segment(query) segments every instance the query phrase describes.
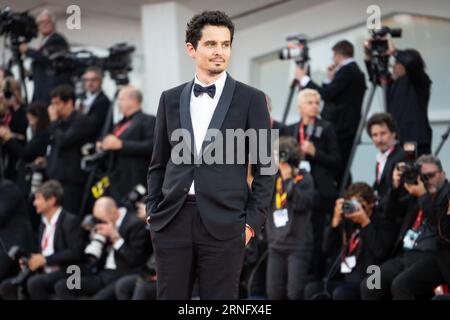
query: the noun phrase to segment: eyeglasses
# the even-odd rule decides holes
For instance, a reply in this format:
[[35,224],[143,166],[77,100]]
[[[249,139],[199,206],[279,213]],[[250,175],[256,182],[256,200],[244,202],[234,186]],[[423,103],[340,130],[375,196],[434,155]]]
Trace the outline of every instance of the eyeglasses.
[[98,81],[98,78],[83,78],[82,80],[85,82],[93,82]]
[[423,176],[427,179],[431,179],[435,177],[437,173],[441,172],[439,171],[433,171],[435,172],[423,173],[422,172],[422,176]]

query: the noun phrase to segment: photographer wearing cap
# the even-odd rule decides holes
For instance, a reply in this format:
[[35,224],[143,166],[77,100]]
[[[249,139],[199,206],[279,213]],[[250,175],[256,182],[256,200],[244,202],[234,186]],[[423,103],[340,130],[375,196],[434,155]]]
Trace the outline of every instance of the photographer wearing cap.
[[[65,284],[66,269],[69,265],[76,264],[81,260],[83,244],[83,235],[77,218],[65,210],[62,206],[62,201],[64,196],[64,192],[60,183],[54,180],[46,181],[36,192],[35,195],[34,205],[38,214],[42,215],[42,222],[39,231],[39,236],[38,251],[27,258],[27,261],[21,263],[22,269],[28,268],[33,273],[30,278],[24,279],[30,299],[42,300],[51,299],[53,292],[53,287],[56,282],[62,278]],[[17,299],[17,292],[18,286],[13,277],[4,281],[0,288],[0,294],[5,299]]]
[[273,200],[273,213],[269,214],[266,224],[269,250],[267,270],[267,292],[269,299],[285,299],[296,300],[303,299],[303,293],[311,257],[313,241],[312,227],[310,219],[314,201],[314,185],[312,177],[308,172],[298,170],[300,158],[300,149],[295,139],[290,137],[281,137],[279,143],[279,174],[276,180],[275,193]]
[[[358,182],[349,186],[345,192],[344,197],[336,200],[333,217],[330,227],[326,232],[324,244],[324,251],[329,255],[339,252],[335,266],[339,269],[330,271],[331,275],[327,284],[327,294],[334,300],[359,300],[360,296],[359,288],[361,280],[365,277],[367,266],[380,262],[385,256],[380,237],[380,216],[375,212],[375,196],[374,191],[367,183]],[[314,299],[318,293],[323,294],[324,286],[323,282],[314,282],[307,285],[305,293],[306,299]]]
[[324,229],[327,216],[332,212],[337,195],[337,184],[334,178],[339,173],[341,162],[341,156],[339,150],[338,139],[332,125],[327,121],[319,118],[321,97],[317,90],[309,89],[303,89],[298,95],[298,108],[301,118],[300,122],[296,123],[285,128],[284,132],[295,138],[299,144],[301,155],[300,167],[311,173],[318,196],[315,200],[315,204],[314,213],[311,218],[312,219],[314,240],[314,247],[311,270],[316,279],[320,279],[322,277],[325,260],[321,249]]
[[133,273],[140,270],[148,258],[150,246],[149,236],[144,223],[138,219],[135,215],[124,208],[118,208],[115,201],[111,198],[107,197],[102,197],[96,201],[93,211],[94,220],[94,228],[92,240],[85,249],[85,258],[89,258],[89,255],[96,258],[89,261],[95,264],[81,278],[81,282],[80,289],[69,289],[64,280],[56,283],[55,290],[57,297],[61,299],[75,299],[81,296],[86,296],[101,300],[114,299],[114,294],[115,282],[121,277],[126,274]]
[[[414,49],[397,50],[395,48],[390,33],[383,38],[387,41],[387,50],[381,55],[386,56],[392,56],[395,60],[391,74],[387,74],[377,79],[387,86],[386,107],[386,111],[390,113],[398,124],[400,142],[411,141],[416,141],[418,145],[418,155],[427,154],[431,153],[432,130],[428,118],[428,105],[430,97],[431,85],[431,81],[425,70],[426,65],[419,52]],[[375,71],[372,62],[372,42],[369,40],[365,42],[365,63],[371,80]]]
[[302,68],[297,65],[296,72],[296,78],[299,80],[301,88],[309,88],[317,90],[320,94],[325,103],[321,116],[325,120],[331,122],[337,135],[342,159],[341,165],[342,169],[339,174],[343,173],[348,161],[353,143],[360,120],[363,99],[366,88],[365,77],[353,58],[354,54],[354,47],[348,40],[343,40],[336,43],[332,48],[333,54],[333,64],[328,68],[327,79],[321,87],[313,82],[307,74],[306,67]]
[[28,43],[22,43],[19,47],[20,52],[33,59],[32,68],[32,75],[34,86],[34,91],[32,101],[40,101],[50,103],[50,94],[51,90],[59,85],[66,84],[71,84],[70,73],[60,73],[53,69],[49,59],[52,54],[69,51],[69,46],[66,40],[61,34],[56,32],[55,24],[56,22],[54,15],[47,10],[43,10],[38,16],[36,20],[38,26],[38,30],[41,36],[39,47],[36,49],[29,48]]
[[[440,160],[432,155],[422,155],[416,162],[416,166],[409,168],[399,165],[393,171],[392,189],[387,196],[385,206],[385,217],[398,225],[397,238],[392,247],[392,258],[381,265],[381,289],[369,289],[365,280],[361,283],[361,297],[368,300],[375,299],[383,299],[391,297],[395,299],[405,299],[403,288],[428,271],[421,266],[418,262],[433,256],[437,251],[438,229],[436,223],[436,218],[439,214],[439,210],[447,204],[447,192],[448,184]],[[406,197],[402,191],[403,187],[406,192]]]

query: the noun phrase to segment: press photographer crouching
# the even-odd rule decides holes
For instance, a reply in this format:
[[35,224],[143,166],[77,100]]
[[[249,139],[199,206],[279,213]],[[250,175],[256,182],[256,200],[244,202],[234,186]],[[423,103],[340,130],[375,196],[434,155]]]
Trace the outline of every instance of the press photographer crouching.
[[[436,222],[442,208],[447,205],[448,184],[440,160],[433,155],[422,155],[416,162],[414,166],[406,166],[398,165],[393,172],[393,188],[388,194],[385,205],[385,217],[398,227],[397,239],[393,243],[392,258],[381,265],[380,289],[369,289],[365,280],[361,284],[361,298],[366,299],[384,299],[392,297],[394,299],[407,299],[412,296],[403,290],[411,285],[418,286],[417,280],[430,271],[419,262],[432,257],[436,254],[439,230]],[[427,293],[431,296],[432,290]]]
[[334,251],[339,253],[326,282],[313,282],[308,284],[305,291],[306,299],[316,299],[320,296],[326,295],[334,300],[360,300],[359,288],[361,280],[365,277],[367,266],[380,262],[385,256],[379,235],[380,223],[379,214],[374,212],[376,199],[374,191],[367,183],[360,182],[351,184],[346,190],[343,198],[337,199],[331,224],[325,235],[324,250],[327,255],[333,255]]
[[118,208],[115,201],[108,197],[102,197],[95,202],[93,213],[94,220],[92,221],[95,226],[91,232],[91,241],[85,248],[84,266],[80,283],[80,289],[69,289],[64,280],[58,282],[55,286],[55,291],[58,298],[63,299],[73,299],[89,297],[93,299],[106,300],[115,298],[114,290],[116,281],[124,275],[138,272],[145,263],[149,255],[151,242],[144,223],[135,216],[134,212],[130,212],[124,208]]
[[276,180],[275,191],[273,202],[273,212],[268,217],[266,224],[269,250],[267,272],[267,292],[269,299],[287,299],[296,300],[303,299],[303,292],[305,285],[313,247],[313,231],[310,219],[314,202],[314,183],[311,174],[305,171],[298,171],[300,159],[300,147],[293,137],[281,137],[279,141],[279,174]]
[[[22,270],[27,274],[17,276],[23,280],[19,282],[17,277],[7,279],[0,285],[0,294],[3,299],[9,299],[14,300],[18,298],[18,291],[21,286],[25,286],[30,299],[46,300],[51,298],[54,292],[53,287],[56,282],[61,279],[65,284],[66,269],[69,265],[76,264],[81,260],[82,256],[83,240],[82,231],[79,226],[79,222],[75,216],[69,213],[61,206],[64,194],[63,189],[60,183],[54,180],[46,181],[36,192],[34,203],[37,213],[42,215],[42,223],[40,227],[38,248],[37,252],[27,256],[24,254],[18,254],[10,251],[10,256],[19,258]],[[32,274],[29,278],[25,275]]]

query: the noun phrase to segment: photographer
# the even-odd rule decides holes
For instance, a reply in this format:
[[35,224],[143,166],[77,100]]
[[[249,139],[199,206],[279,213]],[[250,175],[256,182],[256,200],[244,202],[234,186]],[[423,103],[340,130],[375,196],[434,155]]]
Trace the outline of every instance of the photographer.
[[[64,193],[61,183],[51,180],[46,182],[36,191],[34,203],[37,213],[42,215],[42,223],[40,229],[39,236],[38,253],[34,253],[29,257],[21,257],[20,262],[23,271],[28,268],[32,275],[24,280],[27,288],[28,294],[31,299],[46,300],[52,297],[54,284],[62,278],[65,283],[66,271],[67,266],[78,263],[82,256],[82,250],[83,242],[82,231],[79,225],[78,219],[73,215],[69,213],[61,206]],[[14,277],[4,281],[0,287],[0,295],[5,299],[17,299],[17,292],[19,284],[14,281]]]
[[[427,154],[431,153],[432,130],[428,118],[428,106],[431,88],[431,81],[425,70],[425,64],[419,52],[414,49],[396,50],[394,46],[390,34],[385,37],[388,43],[388,50],[382,55],[392,56],[395,60],[392,73],[378,80],[387,85],[386,107],[388,112],[392,115],[399,127],[399,138],[401,143],[408,141],[416,141],[418,145],[418,155]],[[365,42],[365,60],[370,79],[373,79],[374,69],[375,65],[372,65],[371,40]]]
[[34,86],[33,98],[32,101],[40,101],[50,103],[50,95],[51,90],[60,85],[67,84],[71,84],[71,77],[70,73],[57,73],[52,67],[49,59],[52,54],[61,53],[69,51],[69,46],[65,38],[55,30],[55,17],[47,10],[43,10],[38,16],[36,20],[41,37],[38,49],[31,49],[27,43],[20,44],[19,49],[21,53],[33,59],[32,68],[32,75]]
[[[380,218],[374,210],[376,197],[373,189],[365,183],[354,183],[347,188],[343,198],[337,200],[334,208],[334,212],[331,224],[325,235],[324,250],[327,254],[333,254],[337,248],[340,268],[336,273],[334,269],[327,286],[327,294],[331,296],[333,300],[360,300],[359,288],[361,280],[365,277],[367,266],[380,262],[386,256],[382,244],[381,231],[388,231],[380,227]],[[307,285],[305,292],[306,299],[312,299],[319,293],[325,290],[323,282],[314,282]]]
[[113,168],[110,174],[111,190],[111,195],[116,201],[120,201],[124,195],[136,185],[141,184],[146,186],[146,177],[148,165],[151,158],[153,145],[153,134],[155,123],[155,117],[143,113],[141,109],[142,95],[139,90],[131,86],[126,86],[121,89],[118,96],[118,102],[120,110],[123,115],[123,119],[116,125],[110,134],[97,144],[99,151],[110,151],[109,155],[113,161]]
[[405,160],[405,154],[402,147],[398,141],[398,130],[395,121],[389,113],[378,113],[371,116],[367,122],[366,128],[374,146],[378,149],[379,152],[376,157],[376,175],[373,187],[376,193],[378,200],[379,211],[383,213],[383,207],[386,194],[392,187],[392,173],[397,163]]
[[[0,111],[0,145],[5,142],[4,136],[8,135],[9,138],[14,140],[18,144],[24,145],[26,141],[26,128],[27,130],[26,106],[21,94],[21,83],[10,77],[6,77],[0,91]],[[16,182],[17,180],[17,171],[16,164],[18,159],[16,155],[11,153],[8,151],[4,154],[5,172],[5,177],[10,180]]]
[[[63,85],[55,88],[51,93],[52,102],[48,109],[49,118],[51,122],[50,129],[51,136],[47,164],[47,174],[50,179],[56,179],[62,183],[65,193],[70,196],[64,197],[64,208],[70,212],[77,214],[80,208],[86,174],[82,171],[80,166],[81,158],[81,148],[90,135],[89,129],[85,128],[86,118],[74,110],[74,105],[75,97],[73,88],[68,85]],[[37,162],[42,164],[42,159]]]
[[[393,171],[392,189],[388,194],[385,205],[385,217],[399,226],[396,240],[393,245],[392,258],[381,265],[381,289],[368,289],[365,280],[361,284],[361,297],[366,300],[387,298],[391,296],[395,299],[404,299],[410,297],[404,295],[404,288],[428,271],[417,262],[431,257],[435,255],[437,248],[438,231],[436,221],[440,211],[447,203],[446,197],[448,185],[440,160],[432,155],[423,155],[416,161],[416,165],[412,168],[399,165]],[[403,196],[403,187],[407,194]]]
[[269,214],[266,224],[269,250],[267,270],[267,292],[269,299],[284,299],[297,300],[302,299],[312,252],[313,238],[312,227],[310,219],[314,201],[314,185],[312,177],[308,172],[303,171],[297,172],[300,159],[300,152],[299,147],[295,139],[290,137],[281,137],[279,143],[279,174],[276,180],[275,191],[273,202],[273,213]]
[[292,136],[299,142],[301,155],[301,167],[312,174],[317,191],[318,197],[315,201],[315,207],[311,218],[313,226],[314,244],[314,248],[311,269],[315,278],[319,280],[322,276],[324,265],[324,258],[321,248],[326,217],[332,212],[335,200],[337,196],[337,186],[334,178],[340,170],[340,156],[338,142],[334,129],[330,123],[319,118],[321,96],[316,90],[310,89],[303,89],[298,95],[298,109],[301,116],[301,121],[285,128],[284,132]]
[[[101,69],[97,67],[88,67],[82,77],[83,85],[86,95],[77,105],[77,110],[81,113],[87,116],[89,123],[88,125],[91,127],[92,136],[89,140],[90,142],[94,142],[101,138],[100,135],[103,128],[111,104],[110,101],[103,91],[102,86],[103,73]],[[111,122],[110,126],[112,126]]]
[[363,99],[366,88],[365,77],[353,58],[354,54],[354,48],[352,44],[344,39],[336,43],[333,47],[333,63],[328,69],[328,79],[320,86],[313,82],[307,74],[307,68],[296,67],[296,78],[299,80],[301,88],[309,88],[317,90],[320,94],[325,103],[321,116],[325,120],[331,122],[337,135],[342,159],[341,165],[343,173],[348,161],[359,123],[360,122]]
[[25,145],[13,138],[13,132],[8,128],[0,128],[0,137],[4,142],[4,146],[7,151],[18,159],[16,166],[18,170],[18,183],[27,195],[29,194],[31,187],[28,183],[32,182],[25,178],[27,168],[33,167],[33,162],[39,157],[45,156],[47,146],[49,142],[49,133],[48,129],[49,123],[49,119],[46,105],[42,103],[37,102],[31,104],[26,110],[26,117],[28,120],[28,125],[32,133],[32,137]]
[[60,281],[55,285],[56,296],[61,299],[75,299],[81,296],[86,296],[102,300],[114,299],[115,282],[122,276],[139,271],[146,261],[149,255],[149,249],[151,244],[148,233],[143,222],[136,217],[133,212],[129,212],[124,208],[118,208],[114,200],[108,197],[102,197],[96,201],[93,211],[94,218],[97,219],[95,228],[93,241],[85,248],[85,256],[90,255],[96,258],[90,261],[94,261],[94,265],[91,269],[93,273],[81,276],[81,288],[72,290],[68,289],[64,280]]

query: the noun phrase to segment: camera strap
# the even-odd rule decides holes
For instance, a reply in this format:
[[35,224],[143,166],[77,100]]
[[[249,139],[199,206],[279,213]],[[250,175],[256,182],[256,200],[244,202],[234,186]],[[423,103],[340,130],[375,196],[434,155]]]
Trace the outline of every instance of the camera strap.
[[114,130],[113,133],[114,136],[119,137],[120,137],[125,130],[131,125],[131,119],[127,121],[118,125]]
[[[282,179],[281,176],[277,178],[276,187],[276,192],[275,201],[276,209],[281,209],[285,207],[287,199],[287,194],[283,189]],[[294,179],[294,184],[296,184],[303,179],[303,175],[296,175]]]
[[351,256],[352,254],[358,246],[360,242],[360,239],[359,234],[360,236],[359,228],[352,233],[352,234],[350,239],[348,248],[348,252],[347,256]]
[[413,231],[417,232],[421,225],[423,220],[423,210],[420,209],[418,213],[417,217],[414,224],[412,228],[413,230]]

